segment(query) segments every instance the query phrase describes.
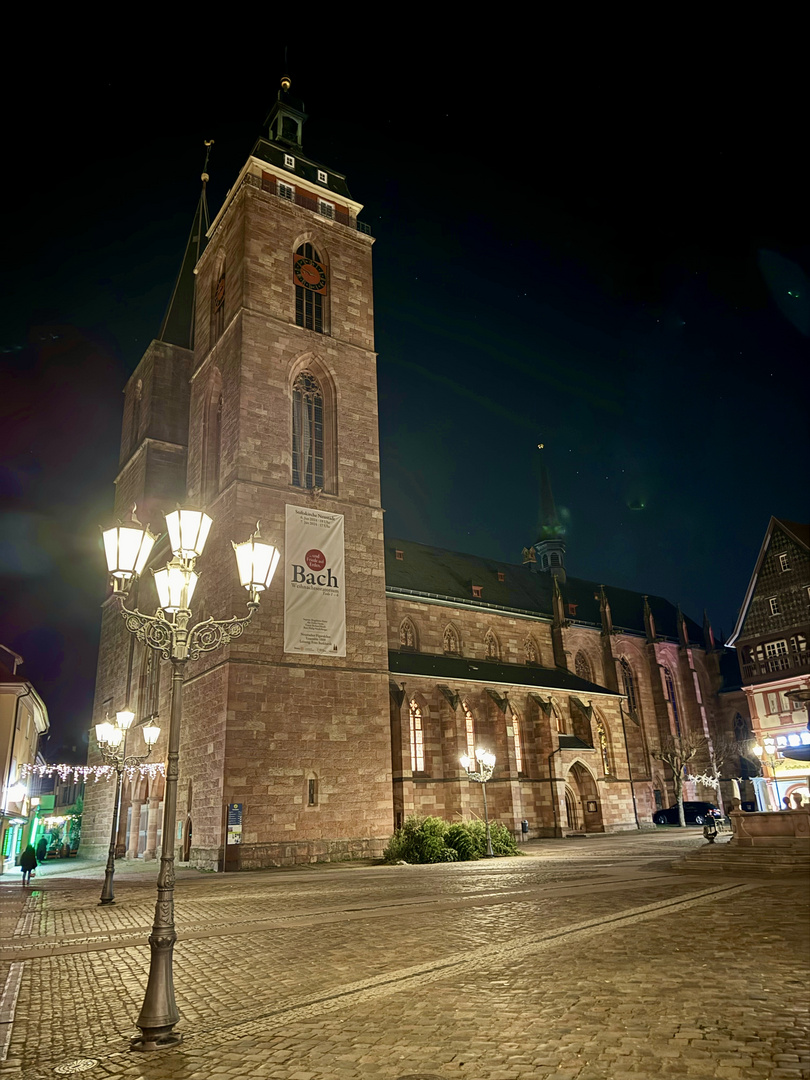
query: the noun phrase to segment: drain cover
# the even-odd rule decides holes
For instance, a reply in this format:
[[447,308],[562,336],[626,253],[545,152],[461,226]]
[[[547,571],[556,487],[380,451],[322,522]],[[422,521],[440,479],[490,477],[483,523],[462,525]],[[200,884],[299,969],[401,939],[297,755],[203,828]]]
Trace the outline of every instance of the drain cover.
[[66,1075],[85,1072],[95,1067],[98,1063],[98,1059],[83,1058],[85,1059],[76,1059],[58,1066],[54,1070],[55,1074]]

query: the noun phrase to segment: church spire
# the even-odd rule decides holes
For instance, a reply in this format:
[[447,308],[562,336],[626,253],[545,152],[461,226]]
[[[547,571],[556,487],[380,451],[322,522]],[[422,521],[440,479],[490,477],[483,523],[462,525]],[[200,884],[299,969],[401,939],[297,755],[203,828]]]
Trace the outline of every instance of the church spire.
[[[540,512],[539,535],[534,547],[536,552],[539,570],[548,572],[563,583],[566,581],[564,528],[559,519],[554,500],[549,473],[543,456],[541,460],[540,491]],[[540,443],[538,449],[543,450],[544,444]]]
[[204,165],[201,176],[202,188],[180,269],[158,336],[158,340],[190,349],[194,346],[194,317],[196,284],[195,269],[206,245],[210,221],[206,192],[209,175],[207,169],[213,140],[207,140]]

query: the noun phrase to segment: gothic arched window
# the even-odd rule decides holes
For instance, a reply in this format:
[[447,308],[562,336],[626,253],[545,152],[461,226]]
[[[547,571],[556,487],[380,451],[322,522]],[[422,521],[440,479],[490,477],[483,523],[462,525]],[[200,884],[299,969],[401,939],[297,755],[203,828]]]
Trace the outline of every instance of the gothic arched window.
[[575,672],[578,677],[589,682],[593,682],[593,678],[590,663],[586,655],[581,650],[576,653],[575,660]]
[[444,652],[457,655],[460,654],[460,645],[458,632],[452,624],[448,624],[444,631],[443,640],[443,644]]
[[638,697],[635,676],[629,663],[625,657],[621,657],[620,664],[624,691],[628,700],[628,708],[631,714],[638,714]]
[[160,662],[159,653],[148,647],[144,647],[139,689],[139,702],[140,720],[145,720],[159,713]]
[[221,372],[214,367],[210,378],[203,422],[203,452],[201,485],[203,502],[207,503],[218,493],[220,485],[222,413],[223,404]]
[[668,667],[663,667],[663,675],[666,688],[667,699],[671,707],[673,721],[676,735],[679,739],[682,734],[679,712],[674,683],[672,673]]
[[510,705],[511,721],[513,732],[516,767],[518,774],[524,773],[523,762],[523,753],[521,733],[521,723],[519,714]]
[[211,333],[211,344],[215,343],[221,336],[224,330],[225,322],[226,270],[225,259],[223,254],[218,263],[213,282]]
[[406,651],[418,651],[418,640],[415,626],[410,618],[405,618],[402,622],[400,626],[399,636],[400,648]]
[[475,763],[475,721],[472,713],[466,701],[462,701],[462,707],[464,712],[465,724],[466,750],[467,756]]
[[415,699],[410,699],[409,706],[410,740],[411,758],[411,769],[415,772],[424,772],[424,738],[422,710],[418,703]]
[[496,660],[500,659],[500,651],[498,642],[494,633],[491,630],[487,632],[485,639],[485,647],[487,659]]
[[324,316],[325,298],[327,291],[327,274],[320,255],[311,243],[304,243],[297,249],[293,267],[295,287],[295,320],[297,325],[320,333],[324,333]]
[[605,775],[611,775],[611,768],[609,752],[609,744],[606,729],[600,718],[596,717],[595,719],[598,742],[603,767]]
[[536,643],[532,637],[528,637],[524,642],[524,650],[525,660],[527,664],[539,664],[539,652]]
[[292,482],[294,486],[305,488],[322,488],[324,484],[324,398],[319,381],[308,371],[302,371],[297,377],[293,385],[292,462]]

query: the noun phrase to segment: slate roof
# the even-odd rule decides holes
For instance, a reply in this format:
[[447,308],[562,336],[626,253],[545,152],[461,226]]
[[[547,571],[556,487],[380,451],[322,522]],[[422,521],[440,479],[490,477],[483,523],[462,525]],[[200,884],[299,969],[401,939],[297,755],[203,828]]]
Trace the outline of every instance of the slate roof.
[[[507,563],[393,538],[385,538],[386,587],[389,591],[455,602],[477,607],[481,606],[551,619],[553,581],[548,573],[532,570],[529,566]],[[601,627],[599,600],[600,583],[569,576],[560,587],[566,616],[571,623]],[[605,584],[605,593],[610,605],[614,630],[645,636],[643,594]],[[677,608],[665,598],[647,595],[658,638],[678,641]],[[704,645],[703,629],[693,620],[686,616],[689,641],[699,647]],[[481,596],[473,598],[472,585],[481,586]],[[402,559],[396,557],[396,551],[402,551]],[[573,613],[568,605],[576,605]]]
[[[299,146],[286,146],[280,143],[272,142],[264,137],[259,137],[252,151],[252,156],[281,168],[292,175],[300,177],[314,184],[325,192],[330,192],[351,199],[345,175],[303,153]],[[285,166],[285,155],[292,155],[295,159],[295,166],[292,170]],[[318,181],[318,169],[327,173],[327,183],[323,184]]]
[[582,679],[564,669],[476,660],[457,656],[440,655],[411,652],[389,651],[389,671],[394,674],[426,676],[451,684],[461,680],[497,684],[532,686],[542,689],[568,691],[585,695],[599,694],[619,697],[612,691]]

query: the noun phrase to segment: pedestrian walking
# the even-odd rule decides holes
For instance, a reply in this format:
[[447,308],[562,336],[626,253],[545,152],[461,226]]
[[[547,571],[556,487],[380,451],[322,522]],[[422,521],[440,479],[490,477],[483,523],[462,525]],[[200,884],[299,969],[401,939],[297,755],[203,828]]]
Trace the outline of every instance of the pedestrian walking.
[[30,884],[31,873],[36,869],[37,863],[37,857],[33,847],[30,843],[24,850],[20,858],[20,866],[22,874],[22,885],[26,886]]
[[40,864],[45,862],[47,856],[48,844],[47,839],[44,835],[39,838],[36,848],[36,855],[38,863]]

